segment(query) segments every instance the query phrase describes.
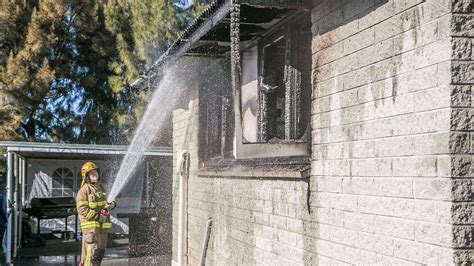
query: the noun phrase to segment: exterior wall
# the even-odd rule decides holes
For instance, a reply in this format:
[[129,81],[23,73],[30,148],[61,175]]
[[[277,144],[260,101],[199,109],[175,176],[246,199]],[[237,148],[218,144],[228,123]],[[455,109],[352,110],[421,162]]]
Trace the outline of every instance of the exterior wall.
[[448,169],[450,170],[449,174],[452,179],[452,198],[453,202],[451,218],[454,225],[452,234],[454,237],[452,245],[456,248],[454,261],[457,263],[467,262],[474,263],[473,245],[474,223],[474,211],[472,187],[473,169],[472,164],[474,148],[474,123],[473,116],[474,112],[471,99],[474,80],[474,53],[472,52],[474,41],[474,2],[469,0],[459,1],[453,1],[452,8],[453,14],[451,22],[451,34],[452,38],[451,43],[452,47],[451,84],[450,88],[451,96],[451,130],[453,135],[457,136]]
[[[187,109],[178,109],[173,112],[173,181],[172,188],[173,192],[172,196],[173,200],[173,213],[172,211],[173,231],[172,260],[178,262],[177,256],[179,211],[179,179],[177,166],[177,155],[183,150],[189,151],[190,157],[190,169],[197,170],[198,146],[197,138],[198,134],[198,100],[190,101]],[[194,175],[190,175],[189,179],[189,183],[194,179]],[[188,197],[192,195],[192,191],[188,196]],[[190,206],[187,207],[191,210]],[[186,243],[189,241],[183,241]]]
[[[458,176],[458,172],[470,166],[469,133],[471,129],[470,86],[458,86],[453,84],[473,84],[473,65],[469,61],[457,62],[452,59],[472,60],[470,51],[472,32],[472,14],[452,14],[452,8],[467,7],[469,1],[442,1],[435,0],[415,1],[316,1],[312,14],[313,28],[313,98],[312,123],[314,131],[312,174],[318,185],[317,197],[312,202],[321,210],[325,210],[340,218],[337,223],[319,218],[320,232],[318,254],[349,263],[380,263],[385,262],[445,264],[467,260],[473,254],[463,250],[471,247],[472,228],[454,224],[472,223],[472,205],[467,205],[472,199],[472,175],[464,170],[465,176]],[[322,226],[332,228],[324,235]]]
[[[189,266],[198,264],[201,254],[205,223],[210,216],[214,219],[207,257],[207,265],[303,265],[346,263],[448,264],[472,260],[471,245],[473,228],[472,181],[472,127],[471,92],[473,80],[472,45],[472,6],[466,1],[412,0],[313,0],[313,79],[312,124],[313,129],[312,176],[308,179],[266,178],[244,178],[236,176],[211,177],[198,175],[198,103],[192,100],[187,110],[175,110],[173,119],[174,166],[178,150],[190,150],[190,173],[187,194],[187,253]],[[173,184],[173,260],[177,262],[178,177],[175,172]]]
[[[179,151],[184,148],[190,152],[190,172],[187,193],[187,216],[188,236],[187,241],[188,265],[197,265],[200,259],[205,227],[208,218],[212,216],[213,222],[207,257],[207,265],[250,265],[254,264],[295,265],[300,265],[316,258],[314,253],[304,251],[312,249],[313,241],[303,235],[305,231],[310,235],[316,234],[315,224],[310,221],[307,205],[308,185],[308,180],[279,178],[275,179],[242,178],[229,176],[219,177],[197,176],[197,144],[198,100],[191,102],[187,110],[180,109],[175,111],[173,117],[173,130],[174,166]],[[173,261],[177,262],[178,202],[179,178],[175,168],[173,187]]]

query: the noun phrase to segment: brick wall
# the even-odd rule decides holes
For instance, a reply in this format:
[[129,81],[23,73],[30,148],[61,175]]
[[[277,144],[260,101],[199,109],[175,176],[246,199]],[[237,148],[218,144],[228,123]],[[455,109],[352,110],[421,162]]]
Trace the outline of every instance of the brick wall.
[[[472,83],[473,67],[468,61],[458,62],[451,59],[470,60],[472,40],[468,38],[472,31],[472,14],[452,14],[453,8],[472,13],[468,1],[440,1],[434,0],[416,1],[316,1],[312,14],[313,28],[313,93],[312,120],[314,142],[312,172],[319,187],[315,204],[320,208],[329,210],[342,217],[343,223],[333,225],[328,239],[321,238],[317,253],[349,263],[376,263],[389,262],[443,264],[469,259],[465,249],[471,246],[472,227],[452,226],[458,223],[469,223],[473,220],[459,210],[470,212],[468,203],[472,198],[472,185],[469,172],[464,179],[455,175],[461,164],[464,169],[470,164],[469,133],[471,125],[470,86],[453,86],[457,81],[461,84]],[[451,34],[463,35],[459,39]],[[455,257],[451,248],[456,247]]]
[[472,51],[474,39],[474,13],[473,15],[474,2],[468,0],[460,1],[452,1],[452,9],[453,13],[451,23],[451,34],[452,38],[451,43],[452,47],[451,84],[450,88],[451,96],[451,129],[455,142],[451,151],[452,155],[448,164],[449,175],[452,179],[452,198],[453,202],[451,217],[453,225],[453,242],[452,244],[455,249],[455,254],[454,258],[456,263],[469,262],[474,263],[473,244],[473,239],[474,229],[472,225],[474,223],[472,186],[473,168],[471,167],[474,142],[473,134],[474,126],[473,114],[471,98],[474,81],[474,55]]
[[[473,216],[471,150],[471,92],[473,79],[472,46],[472,6],[469,1],[407,0],[313,0],[313,82],[312,121],[313,131],[312,176],[308,179],[220,177],[199,176],[197,170],[198,103],[192,100],[187,110],[175,110],[173,120],[173,145],[175,154],[183,148],[191,152],[191,163],[188,187],[187,221],[188,227],[187,252],[189,265],[196,265],[200,259],[205,223],[212,216],[213,223],[206,265],[308,265],[343,263],[451,264],[472,259],[471,250]],[[173,260],[177,260],[178,178],[175,172],[173,187]]]
[[[229,265],[233,264],[244,265],[255,264],[298,265],[315,258],[304,250],[312,250],[313,241],[305,238],[303,232],[315,232],[315,224],[310,221],[307,205],[308,181],[299,179],[285,180],[285,178],[272,179],[244,178],[230,176],[216,177],[198,176],[196,172],[197,168],[197,141],[198,105],[197,101],[192,101],[187,110],[180,109],[175,111],[173,117],[173,131],[174,165],[176,165],[177,152],[182,149],[190,150],[190,174],[188,184],[187,224],[188,228],[187,251],[189,265],[197,265],[200,259],[205,226],[208,218],[212,217],[213,223],[207,258],[208,265]],[[177,262],[178,202],[179,179],[175,169],[173,188],[173,260]]]

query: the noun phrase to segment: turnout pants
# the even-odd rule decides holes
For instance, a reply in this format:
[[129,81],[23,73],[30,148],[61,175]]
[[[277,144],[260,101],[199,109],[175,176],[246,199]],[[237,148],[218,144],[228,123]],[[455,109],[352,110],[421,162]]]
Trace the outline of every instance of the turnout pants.
[[102,260],[104,256],[107,243],[108,233],[108,229],[98,228],[92,228],[90,229],[83,229],[82,248],[81,257],[81,261],[84,266],[100,266]]

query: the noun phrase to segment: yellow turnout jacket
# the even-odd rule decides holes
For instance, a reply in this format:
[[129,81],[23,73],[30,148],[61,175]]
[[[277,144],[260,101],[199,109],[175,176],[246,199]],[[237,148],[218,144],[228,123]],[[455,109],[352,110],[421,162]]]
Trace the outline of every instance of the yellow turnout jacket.
[[110,221],[110,216],[107,216],[106,220],[102,223],[98,221],[99,216],[102,209],[104,209],[107,203],[105,190],[101,184],[93,185],[95,184],[88,184],[86,183],[77,193],[76,201],[78,214],[80,220],[81,228],[83,232],[93,228],[109,229],[112,227],[112,223]]

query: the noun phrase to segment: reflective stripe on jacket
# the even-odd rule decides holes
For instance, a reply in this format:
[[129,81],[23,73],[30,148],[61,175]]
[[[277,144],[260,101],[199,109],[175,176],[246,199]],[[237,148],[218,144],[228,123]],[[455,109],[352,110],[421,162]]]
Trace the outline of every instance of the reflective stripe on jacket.
[[81,224],[81,229],[100,228],[106,229],[110,229],[112,225],[110,221],[109,215],[104,222],[98,222],[101,210],[104,209],[107,203],[105,190],[101,184],[96,185],[86,184],[78,191],[76,198],[76,205],[78,214]]
[[81,222],[81,229],[98,228],[109,229],[112,227],[112,223],[111,222],[107,222],[101,223],[97,221],[92,221],[90,222]]

